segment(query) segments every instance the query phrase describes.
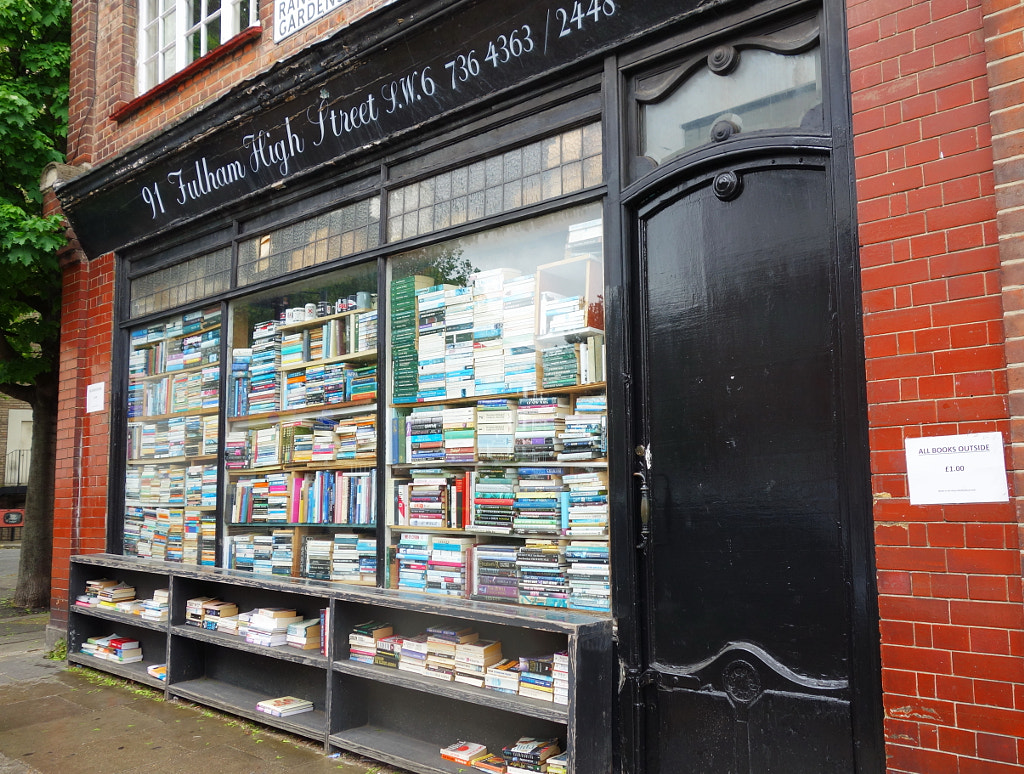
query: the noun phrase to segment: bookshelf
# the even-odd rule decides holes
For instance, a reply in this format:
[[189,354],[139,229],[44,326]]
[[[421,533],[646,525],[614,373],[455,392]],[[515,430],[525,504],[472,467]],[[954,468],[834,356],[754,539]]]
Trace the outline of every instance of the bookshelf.
[[[125,610],[73,604],[69,612],[69,661],[161,689],[167,696],[184,698],[322,743],[326,751],[343,749],[424,774],[454,774],[460,768],[440,758],[438,750],[458,738],[471,738],[496,749],[524,735],[556,737],[569,753],[576,774],[611,772],[611,698],[613,694],[612,625],[609,617],[565,610],[494,605],[459,599],[426,599],[421,595],[295,578],[261,578],[245,572],[101,554],[72,557],[70,583],[72,600],[84,594],[91,584],[105,580],[132,586],[139,600],[167,590],[167,619],[153,622]],[[568,665],[567,702],[559,704],[351,660],[349,636],[363,621],[387,621],[396,633],[409,637],[431,626],[472,629],[482,638],[501,641],[504,653],[512,657],[562,652]],[[266,647],[189,618],[190,605],[198,600],[230,602],[240,611],[263,608],[293,610],[307,619],[326,611],[321,648],[302,650],[286,646]],[[113,633],[141,642],[143,661],[122,665],[81,652],[84,642]],[[287,694],[311,700],[313,710],[282,718],[256,711],[256,702]],[[166,681],[150,676],[149,667],[166,664]]]
[[174,316],[132,330],[129,335],[127,430],[123,550],[126,555],[193,564],[216,564],[216,515],[218,480],[221,332],[221,305]]
[[358,267],[329,274],[317,281],[255,295],[231,306],[224,448],[223,566],[266,576],[304,577],[360,585],[377,585],[376,509],[378,484],[377,449],[378,438],[376,273],[373,267]]
[[610,613],[607,420],[604,344],[603,226],[599,209],[585,206],[398,256],[390,262],[387,338],[390,349],[385,542],[387,548],[386,587],[438,597]]

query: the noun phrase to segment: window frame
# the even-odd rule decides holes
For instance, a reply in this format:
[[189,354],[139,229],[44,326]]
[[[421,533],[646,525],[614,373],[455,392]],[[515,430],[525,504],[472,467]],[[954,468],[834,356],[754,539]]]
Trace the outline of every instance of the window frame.
[[[258,1],[254,0],[143,0],[139,5],[137,45],[136,50],[136,94],[141,95],[155,88],[248,29],[260,26]],[[214,24],[219,25],[216,43],[211,47],[206,31]],[[191,43],[194,35],[198,35],[198,51]],[[193,22],[192,13],[198,10],[198,15]]]

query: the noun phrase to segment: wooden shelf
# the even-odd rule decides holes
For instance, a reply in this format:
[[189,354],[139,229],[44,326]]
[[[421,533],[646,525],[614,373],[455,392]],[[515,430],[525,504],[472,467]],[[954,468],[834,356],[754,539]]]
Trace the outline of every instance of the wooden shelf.
[[256,703],[273,697],[213,679],[204,677],[171,684],[166,688],[171,695],[186,699],[277,728],[303,737],[322,741],[327,729],[327,717],[322,708],[286,717],[277,717],[255,710]]
[[352,362],[376,362],[378,353],[376,349],[370,350],[361,350],[354,352],[336,356],[307,361],[301,361],[284,365],[280,365],[277,370],[281,372],[288,372],[305,369],[311,367],[331,365],[339,363]]
[[219,411],[219,407],[209,407],[205,408],[194,408],[168,414],[154,415],[141,415],[128,417],[129,424],[136,422],[156,422],[179,418],[183,419],[189,416],[199,416],[216,415]]
[[546,389],[538,389],[526,392],[515,392],[481,395],[453,398],[441,398],[429,400],[392,403],[391,407],[397,409],[447,405],[456,406],[475,405],[478,401],[500,399],[517,400],[523,398],[566,395],[587,394],[594,392],[603,392],[606,388],[606,383],[602,381],[576,385]]
[[[439,749],[459,738],[473,738],[496,750],[523,735],[557,736],[567,746],[577,774],[610,774],[613,686],[612,627],[611,617],[562,609],[522,607],[282,576],[255,576],[249,573],[100,554],[72,557],[69,587],[73,596],[83,592],[87,581],[106,577],[135,584],[141,598],[159,588],[169,588],[171,622],[149,623],[119,612],[72,606],[69,612],[69,661],[164,690],[167,695],[182,698],[323,743],[328,751],[341,748],[423,774],[465,774],[466,768],[440,758]],[[475,628],[484,638],[501,640],[507,657],[567,651],[570,665],[568,706],[348,660],[348,635],[356,624],[370,619],[391,621],[397,634],[416,633],[439,621]],[[185,603],[200,595],[233,601],[242,609],[266,606],[293,608],[310,618],[313,611],[328,608],[327,657],[317,650],[256,646],[237,636],[184,624]],[[147,662],[121,665],[79,652],[86,638],[107,635],[113,630],[140,639]],[[315,710],[281,718],[256,711],[258,701],[286,694],[313,700]],[[144,665],[167,661],[167,682],[149,676]]]
[[175,377],[181,375],[186,375],[196,373],[201,373],[205,368],[212,367],[217,367],[219,370],[219,362],[209,362],[179,369],[169,370],[154,374],[142,375],[129,375],[129,383],[135,384],[159,380],[166,377]]
[[350,660],[334,661],[333,669],[338,672],[436,695],[451,697],[463,702],[502,709],[519,714],[563,724],[568,722],[568,706],[476,687],[452,681],[450,682],[386,667],[381,667]]
[[328,416],[375,412],[378,404],[376,398],[369,398],[365,400],[319,404],[291,409],[278,410],[240,416],[227,416],[228,423],[233,426],[239,426],[247,424],[271,424],[286,421],[291,418],[299,418],[313,414],[319,414]]

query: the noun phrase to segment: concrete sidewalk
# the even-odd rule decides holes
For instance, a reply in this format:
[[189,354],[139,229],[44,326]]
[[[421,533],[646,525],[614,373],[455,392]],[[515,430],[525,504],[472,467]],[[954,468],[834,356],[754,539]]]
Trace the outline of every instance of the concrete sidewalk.
[[[90,669],[46,659],[45,630],[49,614],[12,614],[9,607],[0,618],[0,774],[195,774],[200,771],[221,774],[274,774],[295,773],[399,774],[399,770],[347,754],[328,757],[321,746],[267,727],[181,701],[164,699],[163,693]],[[0,578],[0,599],[11,595]]]

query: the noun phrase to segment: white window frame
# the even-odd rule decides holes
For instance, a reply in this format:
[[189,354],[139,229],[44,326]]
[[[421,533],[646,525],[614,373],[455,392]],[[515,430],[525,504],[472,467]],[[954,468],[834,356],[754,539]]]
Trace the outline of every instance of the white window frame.
[[[137,61],[137,90],[140,94],[150,90],[249,27],[259,26],[258,0],[164,0],[140,0],[139,7]],[[220,35],[211,49],[205,30],[218,20],[220,24]],[[195,53],[190,41],[193,34],[199,34],[199,50]],[[198,12],[196,24],[191,22],[194,7]],[[242,8],[248,4],[247,14]]]

